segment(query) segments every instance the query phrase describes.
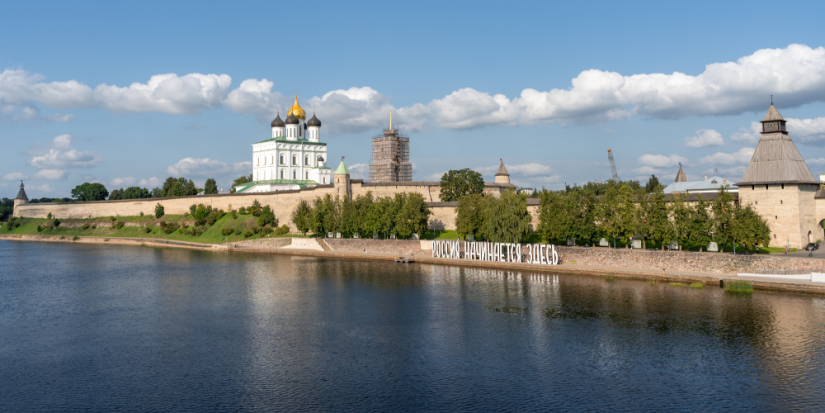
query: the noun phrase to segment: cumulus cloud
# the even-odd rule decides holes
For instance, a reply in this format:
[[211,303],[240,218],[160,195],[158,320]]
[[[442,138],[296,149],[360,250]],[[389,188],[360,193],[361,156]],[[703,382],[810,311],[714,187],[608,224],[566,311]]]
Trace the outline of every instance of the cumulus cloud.
[[163,181],[159,178],[155,177],[152,177],[148,179],[142,179],[138,182],[138,186],[149,188],[157,187],[160,186]]
[[34,179],[41,179],[57,181],[66,179],[67,173],[65,170],[55,169],[43,169],[39,171],[34,175]]
[[751,144],[756,144],[759,140],[761,135],[760,133],[762,129],[761,122],[755,121],[751,123],[750,128],[740,128],[740,130],[732,135],[730,136],[731,140],[742,143]]
[[12,181],[28,179],[30,177],[29,176],[19,172],[12,172],[14,173],[9,173],[5,175],[4,175],[2,179],[8,181]]
[[720,165],[728,165],[745,164],[749,163],[755,150],[754,148],[745,147],[736,152],[728,154],[728,153],[719,152],[702,158],[698,161],[703,164]]
[[[394,121],[408,131],[425,130],[429,122],[446,129],[469,129],[493,125],[509,125],[557,122],[593,123],[639,116],[667,119],[675,119],[690,116],[725,115],[764,110],[764,97],[773,93],[785,108],[825,100],[825,48],[793,44],[785,48],[760,50],[731,62],[708,64],[698,76],[675,72],[625,75],[596,69],[585,70],[571,80],[569,87],[544,91],[528,88],[513,97],[467,88],[457,90],[443,97],[401,108],[394,108],[385,96],[367,86],[333,90],[320,97],[312,97],[301,103],[307,111],[316,110],[329,135],[360,132],[385,126],[390,108],[394,110]],[[93,89],[76,81],[46,83],[41,75],[32,75],[22,70],[7,70],[0,75],[0,103],[17,107],[32,107],[37,102],[53,108],[99,107],[120,112],[156,112],[186,114],[226,106],[239,113],[251,114],[260,120],[269,120],[278,108],[286,109],[291,102],[281,92],[273,91],[274,83],[266,79],[247,79],[232,91],[230,76],[223,74],[161,74],[153,76],[145,83],[134,83],[127,87],[101,84]]]
[[687,159],[678,155],[673,154],[669,156],[662,155],[656,154],[646,154],[639,157],[638,160],[639,163],[646,166],[657,167],[672,167],[677,165],[680,163],[687,164]]
[[28,163],[33,167],[45,169],[82,168],[92,167],[104,162],[103,156],[97,152],[89,151],[81,151],[71,148],[72,140],[72,136],[68,134],[64,134],[54,138],[52,142],[39,143],[29,149],[27,153],[29,156]]
[[812,165],[810,164],[817,165],[825,165],[825,158],[817,158],[815,159],[809,159],[805,161],[808,165]]
[[689,147],[699,147],[720,146],[724,144],[724,141],[720,133],[714,130],[708,129],[699,129],[694,136],[685,138],[685,145]]
[[47,193],[54,192],[54,188],[47,184],[42,184],[44,185],[36,186],[27,186],[27,188],[26,188],[28,192],[38,192]]
[[[825,117],[818,117],[820,118],[804,119],[786,118],[788,131],[794,141],[818,145],[825,145]],[[761,136],[762,126],[760,122],[756,121],[751,123],[750,128],[741,128],[738,132],[731,136],[732,140],[743,143],[754,144],[758,142]]]
[[367,164],[358,163],[348,167],[349,172],[350,171],[352,179],[369,179],[369,165]]
[[174,176],[183,176],[191,179],[191,177],[203,177],[207,178],[237,173],[245,174],[253,169],[250,161],[229,164],[216,160],[212,160],[208,158],[193,158],[187,157],[166,168],[166,172]]
[[644,166],[637,168],[633,169],[633,172],[638,175],[642,175],[644,176],[657,174],[661,174],[662,170],[661,169],[650,166]]
[[135,178],[129,177],[125,177],[123,178],[115,178],[111,181],[111,185],[114,186],[118,187],[123,186],[131,186],[136,182]]

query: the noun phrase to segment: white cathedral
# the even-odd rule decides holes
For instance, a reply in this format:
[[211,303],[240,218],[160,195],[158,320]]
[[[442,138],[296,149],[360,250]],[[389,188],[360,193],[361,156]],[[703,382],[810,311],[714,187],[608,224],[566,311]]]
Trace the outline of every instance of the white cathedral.
[[321,123],[314,114],[307,122],[305,111],[299,106],[297,95],[294,104],[287,114],[286,121],[281,119],[279,113],[271,123],[272,138],[252,144],[253,150],[253,181],[239,186],[236,192],[266,192],[284,190],[292,190],[321,185],[333,184],[331,169],[326,167],[327,155],[327,144],[320,142],[320,131]]

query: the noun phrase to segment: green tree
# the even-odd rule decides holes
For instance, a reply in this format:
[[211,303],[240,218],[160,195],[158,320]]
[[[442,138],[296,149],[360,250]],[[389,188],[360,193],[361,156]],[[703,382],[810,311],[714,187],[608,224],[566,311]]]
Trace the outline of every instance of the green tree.
[[305,200],[301,200],[297,207],[293,212],[292,219],[298,230],[306,237],[307,232],[312,228],[311,224],[312,218],[312,210],[309,204]]
[[124,190],[122,188],[120,189],[114,189],[109,195],[108,199],[111,200],[115,200],[124,199],[123,194]]
[[440,197],[443,202],[457,201],[461,196],[471,194],[482,194],[484,187],[484,182],[480,173],[465,168],[460,170],[450,170],[442,176],[440,183]]
[[122,199],[137,199],[150,198],[151,196],[150,192],[145,188],[138,187],[134,185],[133,187],[129,187],[122,191]]
[[207,179],[204,185],[204,194],[217,194],[218,192],[218,187],[216,181],[212,178],[208,178],[210,179]]
[[13,214],[13,199],[3,198],[1,203],[0,201],[0,220],[5,220],[8,216]]
[[567,222],[566,209],[567,205],[566,200],[566,192],[559,192],[543,190],[539,195],[541,202],[539,209],[539,226],[538,231],[542,238],[549,242],[558,242],[566,239],[567,233],[566,228]]
[[72,197],[82,201],[92,201],[105,200],[109,194],[106,188],[101,183],[90,183],[86,182],[76,187],[71,191]]
[[651,175],[651,176],[645,186],[645,193],[653,193],[664,190],[664,186],[660,183],[658,179],[655,175]]
[[733,207],[733,216],[732,229],[731,233],[733,242],[737,242],[749,248],[753,248],[759,245],[767,246],[770,241],[770,229],[765,219],[752,210],[750,206],[742,206],[736,203]]
[[712,226],[712,232],[713,240],[721,244],[728,244],[733,242],[733,229],[734,222],[733,195],[722,188],[717,196],[711,203],[711,210],[713,215]]
[[693,247],[706,248],[711,240],[712,223],[708,203],[700,194],[697,201],[689,211],[687,227],[687,242]]
[[269,225],[274,227],[278,225],[278,221],[274,214],[269,205],[267,205],[262,208],[257,220],[258,226],[263,227],[266,225]]
[[155,209],[155,217],[158,219],[162,217],[165,213],[163,205],[159,203],[157,203]]
[[460,237],[467,239],[467,235],[473,235],[474,239],[478,240],[483,237],[484,223],[484,215],[485,197],[480,194],[470,194],[459,197],[456,213],[457,214],[455,222],[457,232]]
[[674,226],[670,219],[670,209],[668,205],[667,200],[661,188],[651,194],[645,208],[646,230],[645,236],[653,241],[661,244],[663,250],[665,242],[675,239],[675,231]]
[[526,195],[517,194],[512,190],[504,190],[499,198],[492,197],[488,197],[485,203],[484,232],[485,238],[493,242],[502,242],[519,243],[529,235],[531,218],[527,208]]
[[414,233],[422,235],[427,231],[429,221],[430,211],[423,196],[418,193],[411,193],[406,196],[403,204],[399,210],[396,225],[396,230],[399,237],[404,238],[408,238]]
[[243,184],[248,183],[253,181],[253,175],[251,174],[249,175],[244,175],[234,180],[231,188],[231,192],[235,192],[237,191],[237,187]]
[[155,187],[151,192],[151,198],[159,198],[167,196],[165,194],[165,193],[162,188],[159,187]]

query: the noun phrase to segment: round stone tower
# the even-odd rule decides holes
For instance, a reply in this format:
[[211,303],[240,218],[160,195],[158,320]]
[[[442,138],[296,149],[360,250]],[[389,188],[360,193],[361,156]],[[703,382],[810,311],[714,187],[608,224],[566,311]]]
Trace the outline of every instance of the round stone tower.
[[29,201],[25,192],[24,187],[23,181],[21,179],[20,189],[17,195],[14,200],[13,205],[14,210],[13,211],[13,216],[18,218],[19,214],[17,210],[18,205],[23,205],[28,203]]
[[500,159],[501,163],[496,174],[495,175],[495,183],[504,184],[509,184],[510,182],[509,174],[506,169],[504,165],[503,160]]
[[344,158],[342,156],[342,161],[334,173],[334,184],[337,196],[342,199],[352,199],[352,191],[351,187],[350,174],[344,162]]

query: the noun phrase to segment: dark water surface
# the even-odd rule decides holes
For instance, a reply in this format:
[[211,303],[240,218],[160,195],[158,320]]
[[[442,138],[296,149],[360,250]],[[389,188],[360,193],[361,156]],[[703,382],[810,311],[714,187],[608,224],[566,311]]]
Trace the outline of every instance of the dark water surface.
[[749,297],[727,295],[717,288],[691,289],[580,276],[558,276],[443,267],[135,247],[37,243],[0,241],[0,411],[128,410],[271,411],[275,410],[370,411],[424,410],[429,411],[640,410],[716,411],[724,409],[774,411],[825,410],[825,299],[815,296],[756,293]]

